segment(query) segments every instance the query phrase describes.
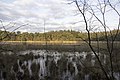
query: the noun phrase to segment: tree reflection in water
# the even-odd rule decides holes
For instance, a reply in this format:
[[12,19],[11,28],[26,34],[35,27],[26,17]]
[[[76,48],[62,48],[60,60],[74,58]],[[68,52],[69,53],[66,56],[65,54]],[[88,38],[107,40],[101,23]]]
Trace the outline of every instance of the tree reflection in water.
[[[78,52],[73,53],[71,52],[61,52],[51,51],[47,52],[44,50],[30,50],[26,51],[22,51],[16,54],[12,53],[11,54],[7,54],[10,52],[2,52],[0,55],[0,80],[100,80],[100,78],[103,79],[105,78],[104,75],[100,74],[102,73],[99,68],[96,69],[95,67],[98,67],[97,62],[95,56],[90,51],[89,53],[87,52],[78,53]],[[101,56],[104,63],[105,65],[106,63],[106,56],[101,54],[100,56]],[[119,77],[120,75],[117,73],[113,73],[115,74],[115,78],[118,80],[120,79]],[[92,73],[92,71],[95,72],[97,73]]]

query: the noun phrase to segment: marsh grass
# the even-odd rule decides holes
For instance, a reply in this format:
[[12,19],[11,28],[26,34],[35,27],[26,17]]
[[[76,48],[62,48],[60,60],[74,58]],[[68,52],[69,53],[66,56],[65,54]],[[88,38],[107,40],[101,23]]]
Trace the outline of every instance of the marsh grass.
[[[40,66],[41,65],[37,65],[39,64],[34,63],[31,65],[31,69],[33,73],[33,75],[34,76],[30,77],[28,68],[26,67],[28,66],[22,65],[24,62],[25,61],[29,61],[29,60],[33,61],[35,59],[44,58],[41,56],[34,56],[34,52],[33,52],[30,50],[37,49],[46,49],[46,45],[41,45],[25,44],[19,44],[15,45],[10,44],[6,44],[2,45],[3,48],[7,48],[8,50],[10,49],[14,51],[10,56],[9,53],[10,52],[3,52],[6,54],[2,54],[2,52],[0,52],[0,70],[6,75],[5,78],[7,80],[14,80],[15,78],[15,74],[10,72],[13,66],[13,70],[16,74],[18,78],[21,77],[24,79],[22,80],[40,80],[38,74]],[[91,53],[93,52],[88,52],[86,58],[83,62],[86,67],[83,67],[79,65],[77,65],[79,73],[77,75],[75,80],[80,80],[78,79],[84,80],[84,75],[87,75],[85,74],[90,73],[91,76],[93,76],[93,80],[99,80],[99,76],[104,78],[104,76],[102,72],[101,71],[100,67],[98,66],[98,62],[95,57],[94,61],[95,59],[95,66],[93,67],[91,67],[92,65],[90,62],[92,58]],[[67,63],[68,59],[66,57],[68,56],[64,56],[58,61],[58,65],[60,66],[56,66],[54,61],[52,61],[50,67],[49,65],[51,75],[49,76],[45,76],[45,79],[42,80],[59,80],[59,74],[63,74],[61,73],[66,70]],[[77,45],[48,45],[47,49],[48,48],[50,50],[57,50],[61,52],[66,51],[68,52],[69,51],[73,52],[78,50],[78,51],[82,52],[82,50],[85,51],[90,51],[89,47],[84,43]],[[69,63],[68,65],[68,69],[72,74],[75,71],[73,65],[72,67],[72,63]],[[19,72],[18,62],[17,62],[19,59],[19,64],[21,67],[25,72],[24,76],[23,76],[18,75],[22,73]],[[24,50],[28,50],[26,49],[30,49],[28,53],[30,54],[18,55],[20,50]],[[114,66],[117,67],[115,69],[116,73],[118,68],[117,66],[120,66],[119,63],[120,65],[120,60],[116,60],[119,61],[119,62],[116,62]],[[106,64],[104,64],[107,71],[109,72],[109,62],[106,62]],[[119,51],[118,46],[120,47],[120,45],[115,44],[116,48],[116,52],[118,55]],[[100,45],[101,48],[104,48],[105,46],[104,42],[103,44]],[[99,59],[104,60],[104,58],[103,56],[99,56],[102,57]],[[91,44],[95,47],[96,47],[96,43]],[[115,58],[119,59],[120,55],[119,55],[116,57]],[[76,61],[77,58],[73,58],[73,61]],[[79,56],[78,61],[79,59],[78,63],[82,58],[80,58]],[[52,58],[51,56],[47,56],[47,57]],[[49,61],[46,61],[47,65]],[[93,71],[94,71],[94,73],[90,72]],[[104,80],[106,79],[102,79]],[[119,64],[116,64],[117,63]]]
[[15,52],[23,50],[40,50],[38,49],[45,50],[56,50],[62,52],[62,51],[73,52],[77,52],[75,51],[81,52],[86,51],[90,51],[89,47],[87,47],[89,46],[85,44],[87,43],[82,43],[78,44],[74,43],[76,44],[72,43],[63,43],[65,44],[61,43],[63,44],[57,43],[48,44],[50,43],[45,44],[43,42],[42,45],[40,41],[40,43],[36,42],[35,43],[29,42],[31,43],[27,42],[26,43],[24,42],[21,43],[20,41],[20,43],[16,42],[17,43],[13,42],[14,43],[10,42],[10,43],[0,44],[1,48],[1,49]]
[[[23,50],[53,50],[61,52],[65,51],[70,52],[81,52],[85,51],[86,52],[90,52],[91,50],[88,45],[88,44],[82,41],[49,41],[45,43],[45,41],[26,41],[28,42],[22,41],[6,41],[8,42],[4,42],[4,45],[2,41],[0,44],[0,50],[7,51],[11,51],[15,52]],[[101,52],[107,52],[107,47],[106,42],[99,42],[99,51]],[[117,50],[118,51],[120,47],[120,42],[115,42],[114,45],[114,50]],[[97,42],[94,41],[93,40],[92,45],[96,52],[97,50],[98,52],[98,49]]]

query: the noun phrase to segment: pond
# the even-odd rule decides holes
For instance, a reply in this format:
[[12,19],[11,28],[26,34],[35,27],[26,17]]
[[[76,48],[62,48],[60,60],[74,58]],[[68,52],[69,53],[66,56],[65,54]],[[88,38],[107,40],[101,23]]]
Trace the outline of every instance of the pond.
[[[24,51],[20,51],[16,53],[10,52],[1,52],[0,57],[0,80],[104,80],[106,79],[101,70],[99,66],[99,64],[95,56],[92,52],[60,52],[56,51],[36,50],[26,50]],[[109,69],[107,59],[107,55],[99,53],[96,54],[99,55],[99,56],[101,60],[102,64],[104,64],[106,68],[106,70],[109,74]],[[114,71],[114,76],[116,80],[120,80],[120,75],[118,71]]]

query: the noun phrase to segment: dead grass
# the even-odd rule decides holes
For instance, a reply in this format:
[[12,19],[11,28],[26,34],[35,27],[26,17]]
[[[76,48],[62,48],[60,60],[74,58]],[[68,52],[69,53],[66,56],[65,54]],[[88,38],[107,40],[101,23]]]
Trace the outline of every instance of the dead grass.
[[[77,52],[75,51],[80,52],[86,51],[87,52],[91,51],[91,50],[87,44],[83,41],[46,41],[48,42],[44,41],[7,41],[5,42],[0,42],[0,49],[7,50],[9,50],[16,51],[16,52],[21,50],[25,50],[29,49],[30,50],[34,49],[35,50],[42,49],[51,50],[64,51]],[[107,51],[107,49],[106,42],[100,42],[99,47],[100,45],[100,51],[104,51],[103,52]],[[114,42],[114,46],[115,50],[119,49],[120,47],[120,42],[116,42],[115,44]],[[99,50],[98,49],[97,44],[94,40],[92,43],[93,48],[94,46],[95,51]]]

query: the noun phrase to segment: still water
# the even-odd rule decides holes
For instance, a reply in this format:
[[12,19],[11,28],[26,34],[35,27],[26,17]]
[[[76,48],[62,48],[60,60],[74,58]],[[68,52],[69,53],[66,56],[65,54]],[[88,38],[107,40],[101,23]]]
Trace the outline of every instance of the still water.
[[[92,52],[59,52],[55,51],[37,50],[28,50],[24,51],[21,51],[17,53],[7,52],[2,52],[0,58],[0,80],[105,80],[105,77],[101,71],[101,69],[99,68],[97,60],[95,56]],[[107,56],[104,54],[102,54],[98,53],[98,54],[104,65],[107,65]],[[120,75],[117,71],[116,73],[115,71],[114,76],[116,80],[120,80]]]

